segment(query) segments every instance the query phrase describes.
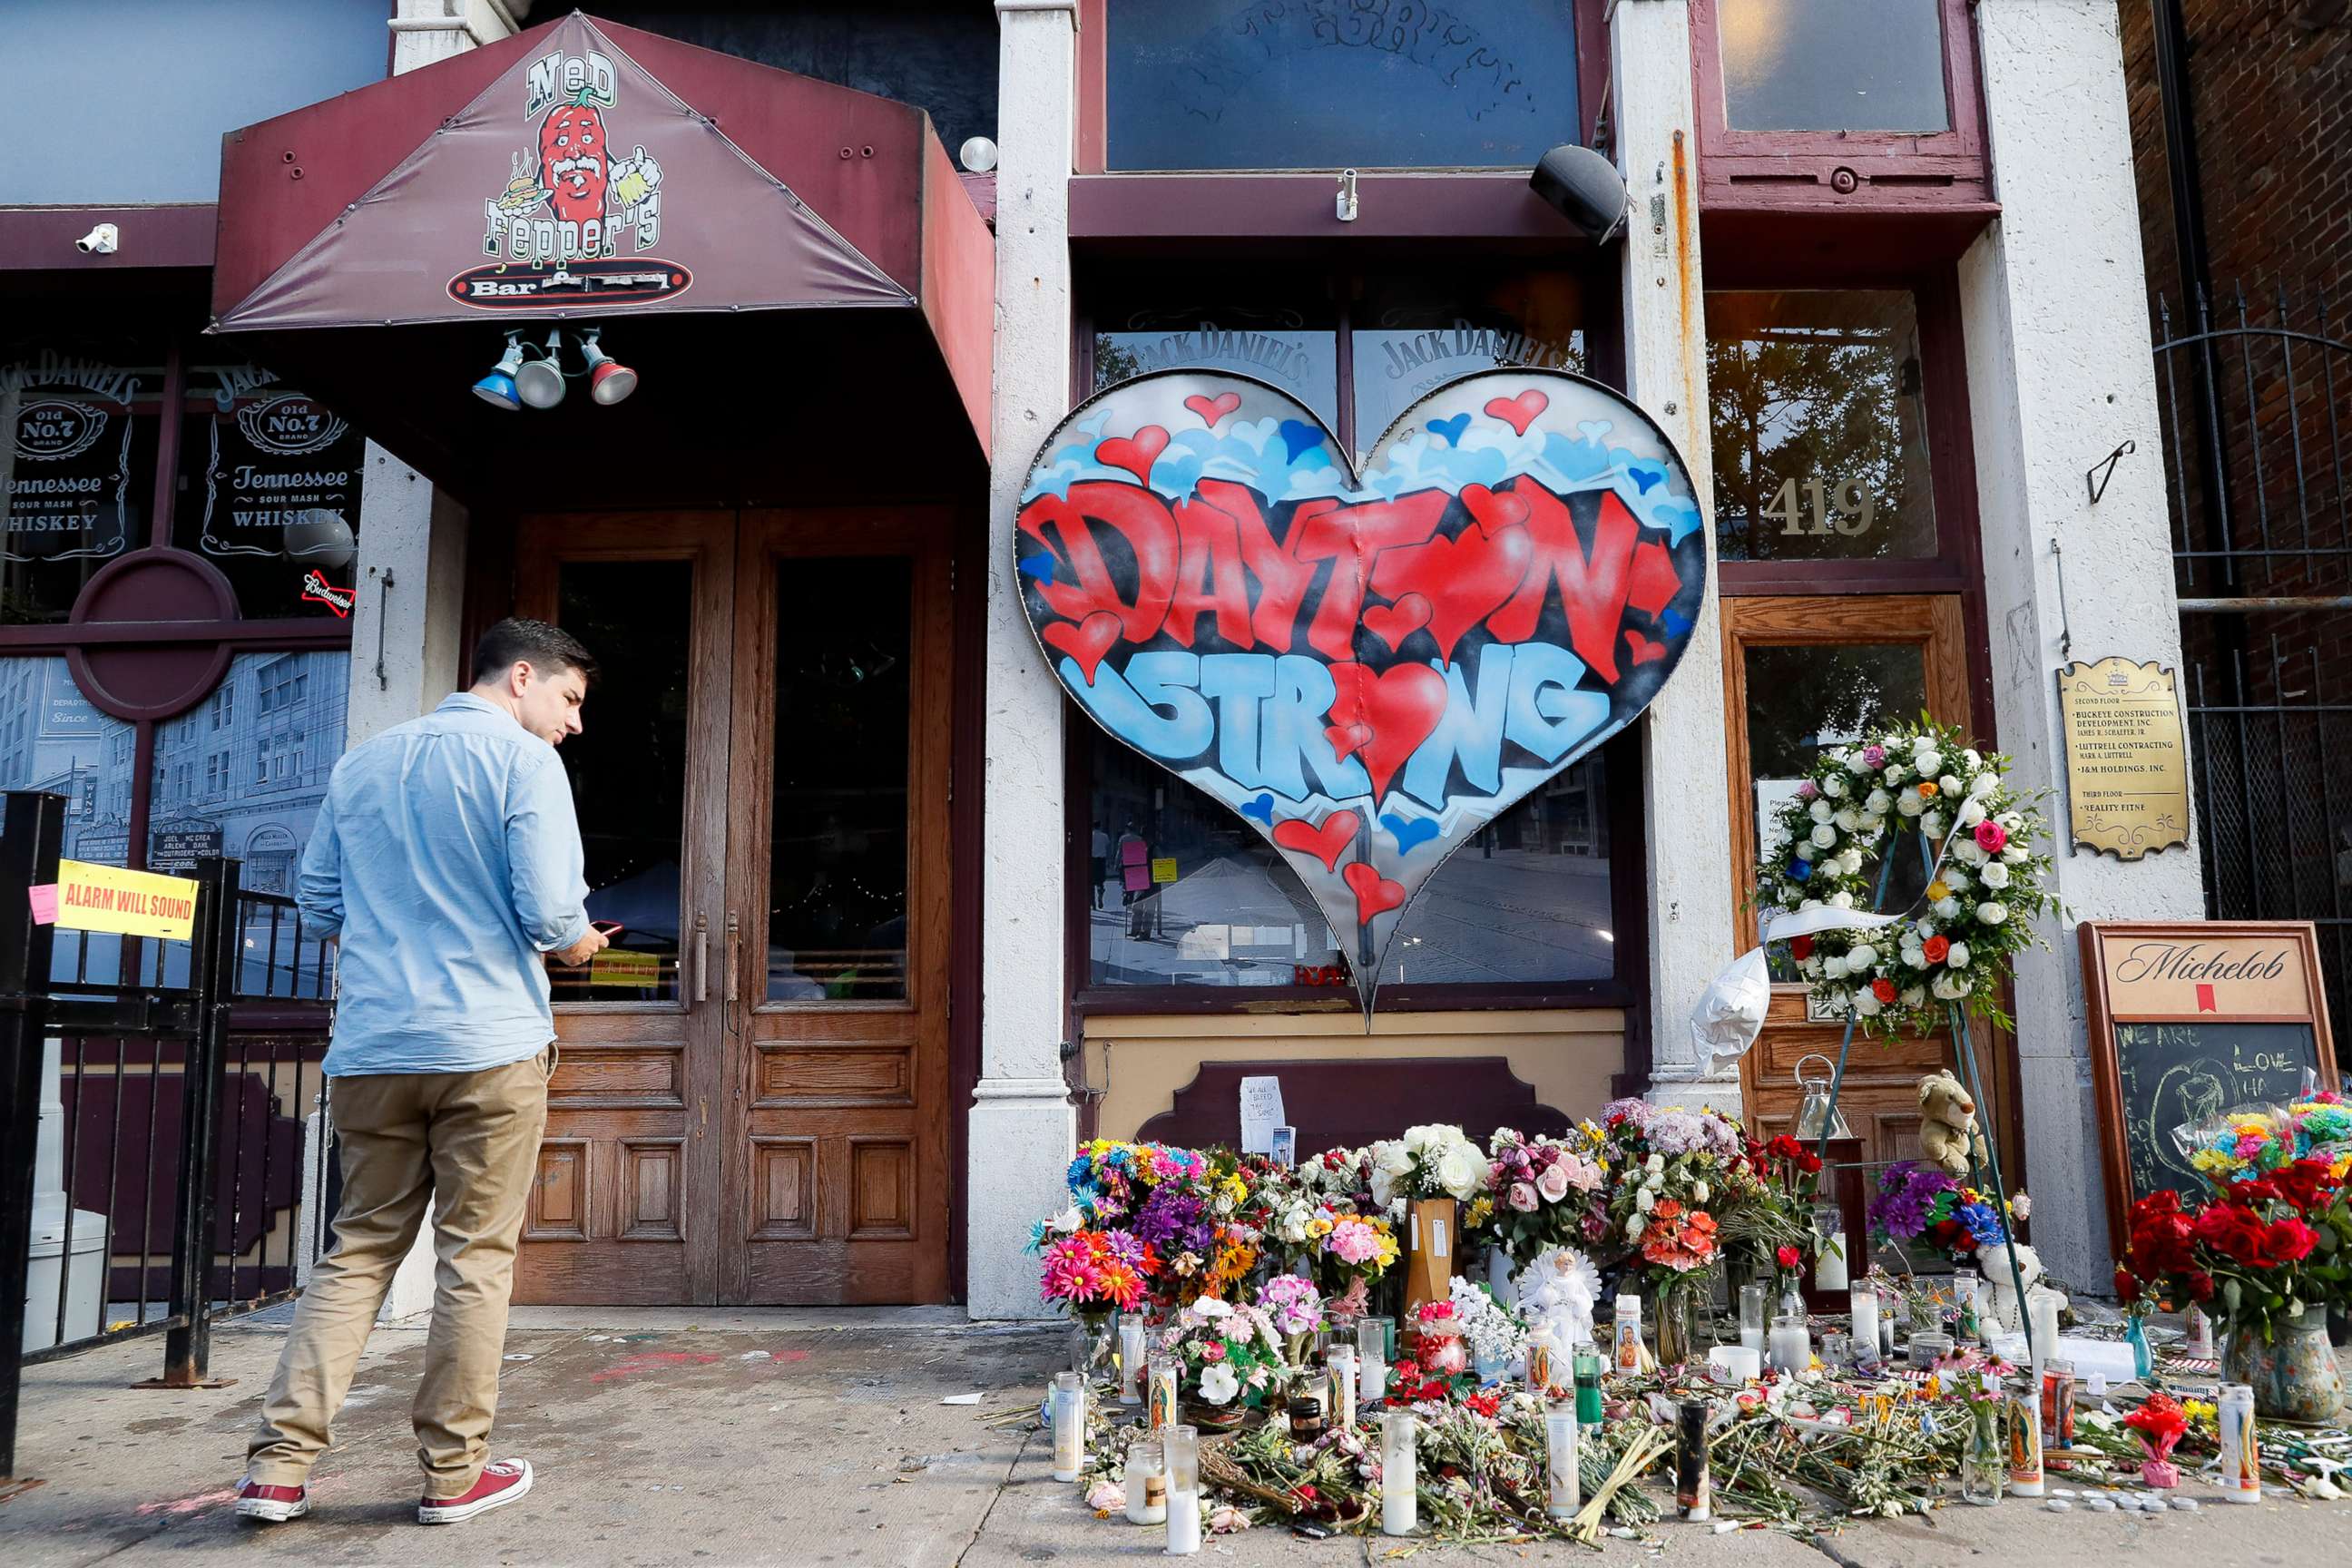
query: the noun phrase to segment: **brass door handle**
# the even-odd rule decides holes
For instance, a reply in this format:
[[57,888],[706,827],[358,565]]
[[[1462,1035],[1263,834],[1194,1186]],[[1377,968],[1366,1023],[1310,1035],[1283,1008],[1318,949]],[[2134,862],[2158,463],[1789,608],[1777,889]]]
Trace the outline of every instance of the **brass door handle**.
[[698,1004],[708,1002],[708,924],[706,915],[697,914],[694,927],[694,1001]]
[[735,911],[730,910],[726,916],[725,947],[726,960],[725,1000],[730,1003],[737,1002],[739,994],[738,963],[740,949],[740,934],[739,917]]

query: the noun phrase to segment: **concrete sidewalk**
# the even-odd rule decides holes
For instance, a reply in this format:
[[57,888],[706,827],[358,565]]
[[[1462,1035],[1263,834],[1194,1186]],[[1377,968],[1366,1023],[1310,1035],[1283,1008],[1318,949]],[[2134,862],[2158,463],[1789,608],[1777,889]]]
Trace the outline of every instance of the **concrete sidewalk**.
[[[145,1340],[33,1369],[25,1390],[18,1482],[0,1484],[0,1561],[17,1568],[212,1558],[361,1564],[971,1564],[1132,1562],[1159,1555],[1160,1531],[1097,1521],[1049,1473],[1041,1441],[987,1427],[990,1415],[1034,1405],[1066,1342],[1059,1330],[966,1324],[956,1313],[703,1310],[566,1312],[516,1310],[496,1451],[530,1457],[540,1475],[530,1498],[466,1525],[429,1531],[412,1522],[419,1479],[405,1414],[425,1339],[422,1321],[378,1330],[314,1484],[312,1517],[276,1528],[240,1524],[227,1507],[283,1327],[253,1321],[215,1330],[212,1370],[231,1387],[181,1393],[131,1388],[158,1369],[161,1342]],[[2275,1500],[2258,1510],[2211,1507],[2195,1515],[2050,1515],[2027,1503],[1941,1510],[1931,1520],[1864,1522],[1817,1546],[1772,1533],[1661,1523],[1664,1550],[1612,1540],[1606,1556],[1703,1567],[1737,1558],[1742,1568],[2057,1563],[2125,1552],[2146,1563],[2293,1568],[2352,1561],[2352,1505]],[[1209,1542],[1203,1562],[1308,1567],[1389,1561],[1397,1543],[1346,1538],[1310,1543],[1269,1528]],[[1581,1561],[1575,1548],[1420,1549],[1416,1562]],[[940,1402],[977,1392],[979,1407]]]

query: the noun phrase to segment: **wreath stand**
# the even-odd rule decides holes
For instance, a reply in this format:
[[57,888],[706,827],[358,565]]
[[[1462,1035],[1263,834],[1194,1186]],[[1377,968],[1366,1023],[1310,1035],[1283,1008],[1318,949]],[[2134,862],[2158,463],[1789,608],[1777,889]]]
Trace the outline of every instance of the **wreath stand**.
[[[2017,1254],[2013,1222],[2005,1215],[2009,1197],[1999,1163],[1998,1137],[1986,1137],[1986,1160],[1995,1202],[2004,1213],[2004,1228],[2009,1230],[2011,1245],[2006,1248],[2012,1286],[2018,1297],[2030,1363],[2038,1363],[2031,1311],[2022,1310],[2026,1291]],[[1831,1129],[1836,1125],[1836,1109],[1860,1015],[1849,1007],[1829,1090],[1828,1104],[1815,1148],[1816,1158],[1826,1161]],[[1965,1007],[1955,1000],[1946,1009],[1955,1031],[1955,1052],[1963,1087],[1977,1104],[1991,1103],[1979,1092],[1979,1078]],[[1892,843],[1882,860],[1874,902],[1874,912],[1884,912],[1897,847]],[[1924,830],[1919,833],[1920,853],[1930,881],[1941,861]],[[1969,1157],[1971,1184],[1984,1191],[1984,1174],[1971,1145]],[[1955,826],[1954,837],[1963,830]]]

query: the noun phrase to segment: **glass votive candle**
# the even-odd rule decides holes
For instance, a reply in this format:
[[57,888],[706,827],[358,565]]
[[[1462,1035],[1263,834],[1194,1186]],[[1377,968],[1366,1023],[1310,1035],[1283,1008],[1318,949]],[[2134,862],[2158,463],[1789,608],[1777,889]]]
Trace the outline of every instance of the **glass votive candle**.
[[1176,1425],[1166,1429],[1161,1436],[1167,1475],[1166,1507],[1166,1552],[1171,1555],[1196,1555],[1201,1548],[1200,1479],[1197,1431],[1192,1425]]
[[1129,1522],[1142,1524],[1163,1523],[1167,1516],[1167,1479],[1162,1445],[1158,1441],[1147,1438],[1132,1442],[1128,1449],[1122,1477],[1127,1500],[1126,1517]]
[[1849,1294],[1853,1344],[1857,1360],[1864,1362],[1876,1361],[1880,1356],[1880,1319],[1879,1301],[1874,1287],[1866,1284],[1853,1288]]
[[1768,1328],[1768,1286],[1761,1281],[1749,1281],[1740,1285],[1738,1300],[1739,1344],[1760,1352],[1765,1349]]
[[1811,1359],[1811,1342],[1806,1320],[1801,1314],[1785,1313],[1776,1318],[1769,1335],[1769,1363],[1775,1370],[1796,1374],[1807,1371]]
[[1955,1342],[1951,1335],[1938,1331],[1914,1331],[1908,1342],[1907,1358],[1909,1366],[1916,1370],[1931,1370],[1953,1353]]
[[1831,1331],[1825,1332],[1822,1342],[1821,1358],[1825,1368],[1832,1370],[1843,1369],[1853,1364],[1853,1340],[1849,1334],[1842,1331]]

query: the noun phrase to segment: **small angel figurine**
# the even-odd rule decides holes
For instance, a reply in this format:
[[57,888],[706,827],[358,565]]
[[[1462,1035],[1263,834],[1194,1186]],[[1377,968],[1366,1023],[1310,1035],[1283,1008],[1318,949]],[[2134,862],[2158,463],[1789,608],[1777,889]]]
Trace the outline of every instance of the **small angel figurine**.
[[1599,1270],[1580,1250],[1565,1246],[1549,1248],[1538,1256],[1517,1276],[1513,1286],[1522,1313],[1533,1330],[1542,1328],[1548,1339],[1567,1348],[1594,1340],[1593,1312],[1600,1289]]

